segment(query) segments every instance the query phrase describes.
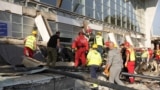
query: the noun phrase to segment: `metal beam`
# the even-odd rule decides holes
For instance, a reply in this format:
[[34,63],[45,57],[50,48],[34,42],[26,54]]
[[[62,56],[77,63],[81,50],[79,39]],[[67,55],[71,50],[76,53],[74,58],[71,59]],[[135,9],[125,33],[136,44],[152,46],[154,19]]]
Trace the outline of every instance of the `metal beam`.
[[135,77],[139,77],[147,79],[157,80],[160,81],[160,77],[150,76],[146,75],[134,74],[133,74],[122,72],[122,75]]
[[60,8],[62,4],[63,0],[57,0],[56,5],[57,8]]
[[73,78],[79,79],[85,81],[91,82],[92,83],[96,83],[100,85],[104,86],[117,90],[137,90],[133,88],[132,88],[119,85],[104,81],[95,79],[93,78],[91,78],[77,74],[72,73],[70,72],[66,72],[54,69],[47,69],[46,71],[50,72],[51,73],[63,75]]

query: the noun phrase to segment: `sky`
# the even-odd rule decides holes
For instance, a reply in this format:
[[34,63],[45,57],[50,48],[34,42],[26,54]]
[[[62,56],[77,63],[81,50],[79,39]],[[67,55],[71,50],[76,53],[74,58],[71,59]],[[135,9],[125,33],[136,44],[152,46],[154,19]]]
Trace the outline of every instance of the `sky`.
[[158,0],[157,10],[156,11],[153,23],[153,35],[158,36],[160,36],[160,0]]

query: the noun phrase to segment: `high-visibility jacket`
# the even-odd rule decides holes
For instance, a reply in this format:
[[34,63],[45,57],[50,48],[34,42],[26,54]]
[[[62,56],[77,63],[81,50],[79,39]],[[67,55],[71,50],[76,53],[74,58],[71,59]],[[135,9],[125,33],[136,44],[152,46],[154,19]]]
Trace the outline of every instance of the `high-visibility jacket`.
[[141,56],[143,58],[147,58],[149,55],[148,51],[144,51]]
[[97,66],[101,65],[102,61],[101,55],[100,54],[97,50],[93,50],[91,49],[87,55],[87,63],[88,67],[90,65],[99,65]]
[[135,54],[134,50],[129,48],[129,50],[128,48],[126,53],[129,53],[129,61],[135,61]]
[[160,57],[160,50],[156,50],[156,59],[158,59],[159,61]]
[[160,55],[160,50],[156,50],[156,55]]
[[32,35],[31,35],[26,38],[25,47],[29,47],[30,49],[35,50],[34,43],[36,41],[36,37]]
[[103,46],[104,45],[103,38],[102,36],[96,35],[95,39],[95,43],[98,45]]

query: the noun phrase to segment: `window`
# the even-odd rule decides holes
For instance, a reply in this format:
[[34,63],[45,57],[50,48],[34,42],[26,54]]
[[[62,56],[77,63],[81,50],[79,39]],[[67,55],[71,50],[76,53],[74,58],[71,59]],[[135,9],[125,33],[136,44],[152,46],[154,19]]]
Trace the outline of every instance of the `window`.
[[19,23],[23,22],[22,21],[22,17],[21,16],[16,14],[12,14],[12,22]]
[[34,18],[23,16],[23,24],[27,25],[34,26]]
[[85,10],[85,12],[86,16],[94,18],[93,15],[94,9],[86,7]]
[[58,0],[40,0],[40,2],[43,2],[51,5],[56,6],[56,1]]
[[65,9],[66,10],[71,11],[71,9],[72,3],[71,5],[72,1],[73,0],[62,0],[62,3],[61,8]]
[[10,21],[10,13],[0,11],[0,20],[6,21]]
[[53,32],[55,32],[57,30],[56,26],[56,22],[52,21],[48,21],[50,27]]
[[63,37],[72,38],[73,28],[73,26],[71,25],[60,23],[58,23],[58,30],[62,33],[60,34],[62,38]]
[[93,8],[93,4],[94,0],[85,0],[85,6],[92,8]]
[[95,18],[99,20],[102,20],[102,13],[98,11],[96,11],[95,14]]

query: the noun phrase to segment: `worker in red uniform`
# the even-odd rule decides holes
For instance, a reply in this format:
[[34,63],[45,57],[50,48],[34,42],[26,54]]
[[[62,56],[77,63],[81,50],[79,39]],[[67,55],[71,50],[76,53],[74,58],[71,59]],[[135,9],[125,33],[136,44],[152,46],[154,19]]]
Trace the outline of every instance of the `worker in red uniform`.
[[155,58],[159,64],[160,62],[160,48],[158,43],[156,46],[155,54]]
[[88,40],[89,45],[90,49],[91,47],[94,43],[95,34],[94,36],[93,31],[93,30],[89,28],[86,30],[86,34],[85,34]]
[[24,40],[24,45],[25,43],[24,48],[24,54],[25,56],[33,58],[34,50],[36,50],[37,46],[36,41],[37,35],[37,31],[35,30],[33,30],[31,35],[27,36]]
[[78,36],[76,37],[72,44],[72,49],[76,50],[75,51],[75,65],[73,66],[78,67],[80,63],[80,60],[83,67],[84,66],[86,65],[86,53],[88,50],[88,42],[86,38],[85,37],[84,33],[83,32],[79,32]]
[[[133,48],[130,44],[129,42],[125,42],[124,45],[126,49],[126,58],[125,67],[127,67],[128,73],[133,74],[134,74],[135,66],[135,52]],[[134,77],[133,76],[129,76],[130,83],[134,83]]]
[[153,57],[153,50],[150,48],[148,48],[149,55],[149,59],[150,61]]

